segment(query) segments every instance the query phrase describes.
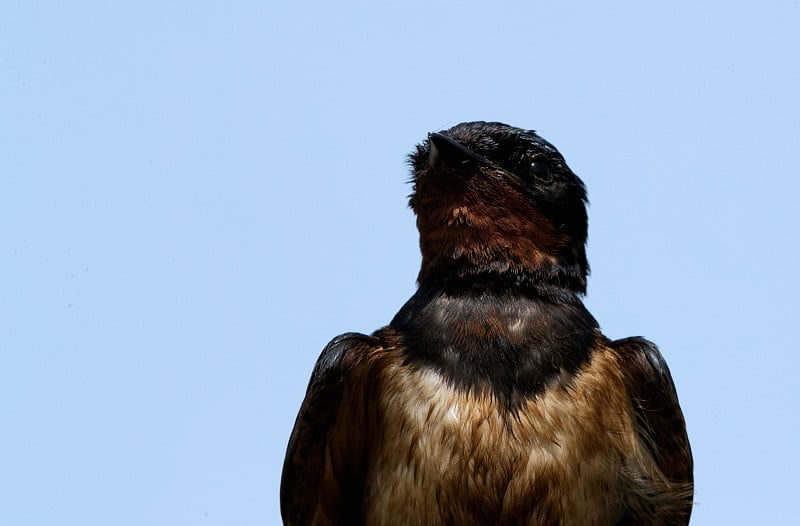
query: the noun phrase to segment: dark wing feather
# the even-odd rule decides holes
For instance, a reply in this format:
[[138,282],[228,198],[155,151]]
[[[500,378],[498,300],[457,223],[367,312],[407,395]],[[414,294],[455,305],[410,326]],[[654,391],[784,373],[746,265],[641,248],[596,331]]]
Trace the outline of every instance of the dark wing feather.
[[342,402],[349,390],[358,390],[358,385],[352,385],[353,379],[362,376],[352,374],[367,351],[380,345],[378,339],[355,333],[347,333],[333,339],[322,352],[315,366],[288,445],[282,473],[280,496],[283,521],[286,525],[327,524],[357,524],[360,511],[360,495],[363,464],[358,455],[364,449],[359,446],[363,427],[353,416],[359,413],[358,408],[348,407]]
[[624,380],[632,402],[638,434],[663,475],[662,481],[650,479],[645,491],[655,508],[660,508],[664,513],[658,512],[660,519],[669,524],[688,524],[691,512],[693,492],[693,460],[683,415],[679,405],[676,390],[668,366],[656,345],[642,338],[628,338],[610,343],[619,352]]

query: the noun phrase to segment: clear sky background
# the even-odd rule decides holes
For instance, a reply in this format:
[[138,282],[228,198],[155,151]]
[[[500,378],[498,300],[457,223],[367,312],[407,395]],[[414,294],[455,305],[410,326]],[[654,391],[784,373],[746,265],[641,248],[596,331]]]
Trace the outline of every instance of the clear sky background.
[[345,331],[369,332],[387,323],[414,290],[419,258],[414,217],[406,205],[408,172],[404,156],[429,133],[466,120],[498,120],[535,130],[556,145],[588,186],[591,201],[589,253],[592,270],[586,302],[610,338],[641,334],[658,343],[673,370],[695,454],[697,495],[693,524],[788,524],[795,520],[800,466],[798,448],[798,191],[800,187],[800,3],[776,2],[492,2],[257,2],[4,2],[0,16],[0,525],[278,525],[278,486],[286,443],[315,359],[329,339]]

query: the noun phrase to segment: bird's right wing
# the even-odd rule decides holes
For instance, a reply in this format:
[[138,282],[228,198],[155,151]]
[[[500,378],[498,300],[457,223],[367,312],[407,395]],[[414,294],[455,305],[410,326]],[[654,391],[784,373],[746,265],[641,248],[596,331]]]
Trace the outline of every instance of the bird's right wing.
[[364,374],[359,374],[364,356],[381,345],[377,338],[354,333],[347,333],[332,340],[322,352],[315,366],[289,442],[283,467],[280,495],[282,517],[285,525],[334,524],[355,524],[359,522],[363,478],[364,424],[359,417],[365,410],[352,400],[363,400],[367,390]]

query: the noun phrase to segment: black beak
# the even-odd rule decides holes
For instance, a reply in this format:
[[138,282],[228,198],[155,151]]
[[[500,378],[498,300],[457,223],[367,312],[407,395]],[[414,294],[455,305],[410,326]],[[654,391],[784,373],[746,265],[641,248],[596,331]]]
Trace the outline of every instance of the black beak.
[[442,163],[455,165],[460,164],[465,161],[473,161],[487,164],[487,160],[474,152],[460,143],[444,135],[437,133],[430,133],[428,136],[430,146],[429,161],[429,166],[434,167]]
[[517,189],[524,189],[524,182],[515,174],[499,166],[447,136],[437,133],[430,133],[428,136],[430,146],[429,161],[429,166],[435,169],[439,167],[446,166],[454,167],[467,163],[472,162],[483,165],[499,176],[503,177],[509,183]]

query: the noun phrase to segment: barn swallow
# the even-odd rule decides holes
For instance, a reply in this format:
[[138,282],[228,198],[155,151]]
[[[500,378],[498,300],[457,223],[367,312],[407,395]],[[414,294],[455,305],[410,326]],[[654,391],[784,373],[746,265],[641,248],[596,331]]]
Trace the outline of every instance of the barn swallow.
[[586,256],[587,220],[585,187],[555,147],[534,132],[499,123],[471,122],[429,135],[410,156],[413,190],[409,203],[416,215],[422,258],[417,290],[389,324],[370,335],[347,333],[332,339],[318,359],[288,445],[281,481],[281,512],[286,525],[537,525],[688,524],[693,496],[693,461],[684,421],[671,375],[657,346],[641,337],[608,340],[582,302],[589,268]]

